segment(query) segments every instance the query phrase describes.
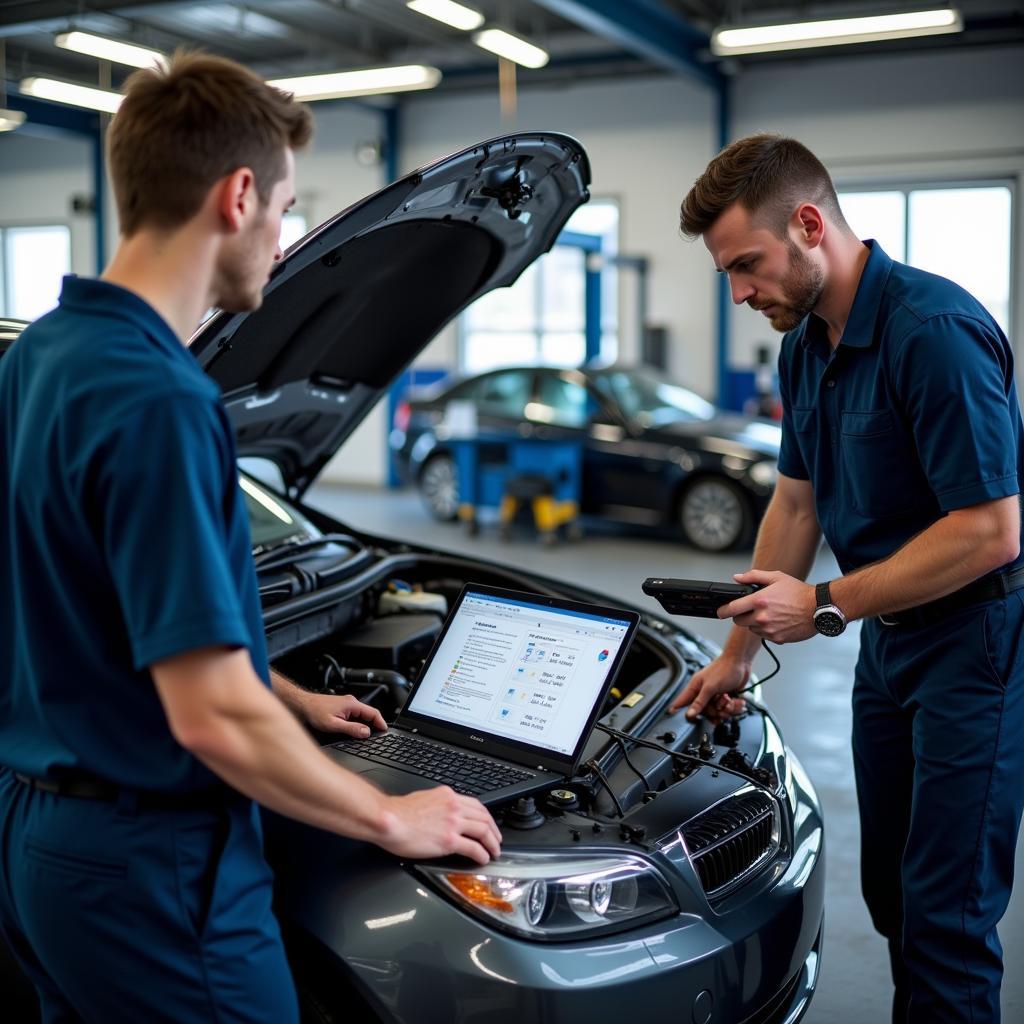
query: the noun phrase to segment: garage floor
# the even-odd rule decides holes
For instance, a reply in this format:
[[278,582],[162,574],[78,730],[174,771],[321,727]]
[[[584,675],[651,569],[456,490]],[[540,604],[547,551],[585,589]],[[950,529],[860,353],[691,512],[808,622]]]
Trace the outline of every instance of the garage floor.
[[[767,688],[768,700],[788,740],[805,765],[821,796],[826,816],[826,931],[820,985],[804,1024],[860,1024],[889,1020],[890,983],[884,942],[874,932],[859,896],[858,852],[859,836],[850,747],[850,689],[859,636],[856,626],[838,639],[816,638],[781,650],[782,672]],[[640,582],[651,574],[725,580],[748,566],[747,554],[707,556],[670,541],[650,539],[637,530],[627,537],[605,530],[592,533],[579,543],[543,548],[526,534],[503,544],[492,529],[470,539],[458,525],[436,523],[423,511],[416,493],[351,487],[319,486],[309,493],[308,501],[351,526],[379,534],[531,568],[551,576],[565,578],[638,605],[660,606],[640,592]],[[1012,967],[1024,961],[1024,882],[1020,883],[1001,928],[1007,972],[1002,1001],[1004,1020],[1024,1020],[1024,974]],[[810,578],[821,581],[839,573],[829,552],[820,553]],[[720,644],[724,639],[728,625],[714,620],[693,620],[699,631]],[[763,653],[756,669],[763,675],[773,666]],[[1018,877],[1024,875],[1024,844],[1018,848]]]

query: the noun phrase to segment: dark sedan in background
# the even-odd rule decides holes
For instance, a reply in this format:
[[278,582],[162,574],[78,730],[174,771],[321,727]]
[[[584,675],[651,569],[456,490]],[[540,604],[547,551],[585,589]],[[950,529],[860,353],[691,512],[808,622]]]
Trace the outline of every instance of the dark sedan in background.
[[781,430],[775,424],[722,411],[655,370],[614,366],[573,368],[505,368],[411,393],[397,406],[391,444],[401,476],[417,485],[430,511],[440,519],[455,519],[458,506],[458,479],[445,414],[451,402],[469,402],[475,407],[478,429],[489,432],[513,432],[521,436],[583,441],[582,514],[630,523],[677,528],[687,542],[704,551],[724,551],[749,543],[775,486]]

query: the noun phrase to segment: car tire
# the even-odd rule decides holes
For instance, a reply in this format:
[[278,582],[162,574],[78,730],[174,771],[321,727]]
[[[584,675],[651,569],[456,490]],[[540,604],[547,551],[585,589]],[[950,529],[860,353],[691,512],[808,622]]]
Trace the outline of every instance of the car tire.
[[678,519],[684,539],[695,548],[707,552],[724,552],[748,543],[752,535],[754,523],[750,504],[742,490],[730,480],[722,477],[704,476],[688,484],[681,496],[678,509]]
[[454,459],[446,453],[439,453],[430,457],[423,466],[417,479],[417,485],[424,504],[433,517],[441,521],[453,521],[458,515],[458,470]]

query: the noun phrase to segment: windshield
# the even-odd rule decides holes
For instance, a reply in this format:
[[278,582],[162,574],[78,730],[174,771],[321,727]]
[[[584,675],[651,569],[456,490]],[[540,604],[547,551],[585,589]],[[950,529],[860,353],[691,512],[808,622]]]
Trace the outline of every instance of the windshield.
[[641,371],[611,371],[595,377],[596,386],[616,402],[626,417],[645,427],[652,427],[680,421],[709,421],[716,415],[715,407],[693,392],[653,373]]
[[282,498],[271,494],[248,477],[240,474],[239,483],[246,502],[253,549],[268,549],[290,539],[303,540],[319,537],[319,531],[297,511],[286,504]]

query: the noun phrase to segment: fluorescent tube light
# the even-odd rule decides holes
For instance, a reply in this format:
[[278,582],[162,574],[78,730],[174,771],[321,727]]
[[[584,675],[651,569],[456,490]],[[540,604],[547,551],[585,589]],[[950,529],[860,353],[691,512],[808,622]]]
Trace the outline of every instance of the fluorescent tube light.
[[483,24],[485,19],[483,14],[476,10],[450,0],[408,0],[406,6],[416,12],[434,19],[460,30],[471,31],[478,28]]
[[717,29],[712,33],[711,50],[715,55],[723,56],[865,42],[962,31],[962,19],[959,10],[944,8],[933,10],[796,23]]
[[14,130],[24,123],[26,116],[24,112],[8,109],[4,109],[0,108],[0,132],[4,132]]
[[545,50],[514,35],[499,29],[489,29],[476,33],[473,37],[474,42],[480,47],[523,66],[536,69],[544,66],[548,63],[549,55]]
[[159,66],[167,61],[163,53],[149,48],[126,43],[80,31],[72,31],[56,35],[55,44],[59,47],[121,64],[141,68]]
[[438,69],[421,65],[407,65],[323,74],[272,80],[267,84],[294,94],[297,99],[308,101],[326,99],[341,98],[433,88],[440,82],[442,75]]
[[115,92],[93,88],[58,80],[40,77],[30,77],[21,81],[19,88],[22,93],[44,99],[111,113],[115,113],[122,101],[122,95]]

